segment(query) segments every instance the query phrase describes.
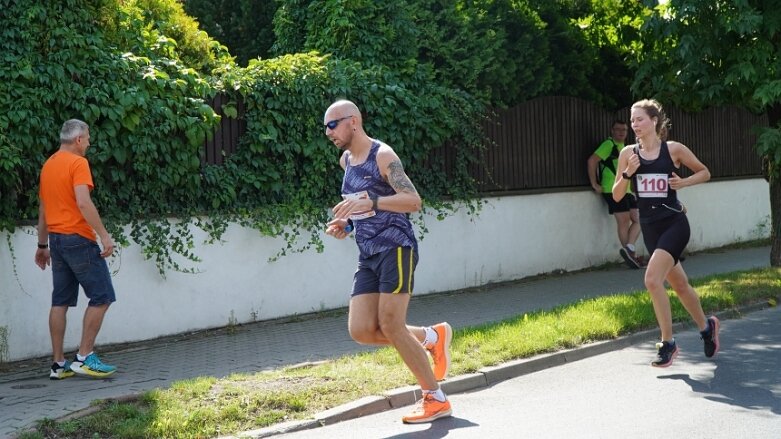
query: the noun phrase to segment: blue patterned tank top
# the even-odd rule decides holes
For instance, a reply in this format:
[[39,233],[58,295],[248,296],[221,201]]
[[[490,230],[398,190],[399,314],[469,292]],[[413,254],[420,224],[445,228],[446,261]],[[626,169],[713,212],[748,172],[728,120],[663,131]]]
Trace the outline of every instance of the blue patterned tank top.
[[[362,257],[366,258],[381,252],[400,247],[412,247],[417,253],[417,241],[408,214],[378,210],[354,214],[351,218],[355,227],[354,235]],[[355,196],[366,197],[373,195],[380,197],[390,196],[396,194],[395,190],[382,178],[377,165],[376,156],[380,146],[379,141],[373,140],[368,157],[365,162],[357,165],[350,165],[350,152],[345,155],[345,170],[341,190],[343,197]]]

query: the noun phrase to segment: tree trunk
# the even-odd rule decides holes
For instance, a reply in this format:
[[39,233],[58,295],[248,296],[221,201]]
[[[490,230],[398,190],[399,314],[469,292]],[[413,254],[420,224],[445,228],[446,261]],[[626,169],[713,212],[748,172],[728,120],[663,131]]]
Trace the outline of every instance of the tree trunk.
[[770,189],[771,227],[771,241],[770,264],[775,267],[781,267],[781,179],[777,176],[770,179]]
[[[768,167],[770,195],[771,223],[771,243],[770,262],[771,266],[777,267],[781,266],[781,163],[774,161],[774,157],[767,157],[768,161]],[[781,122],[781,104],[775,104],[767,110],[769,126],[777,129],[781,129],[779,122]],[[781,149],[781,145],[776,145],[776,149]]]

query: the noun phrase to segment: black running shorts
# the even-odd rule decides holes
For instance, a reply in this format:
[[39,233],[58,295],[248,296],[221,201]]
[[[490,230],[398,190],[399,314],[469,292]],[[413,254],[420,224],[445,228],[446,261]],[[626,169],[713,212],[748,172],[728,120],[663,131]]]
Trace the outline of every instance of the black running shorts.
[[418,259],[417,251],[409,247],[398,247],[371,256],[367,258],[359,258],[358,268],[355,273],[351,296],[370,293],[412,293],[414,284],[414,272]]
[[663,249],[672,255],[676,264],[678,263],[683,252],[690,238],[690,226],[686,215],[682,213],[677,213],[673,215],[650,223],[641,223],[641,227],[644,243],[650,256],[657,249]]

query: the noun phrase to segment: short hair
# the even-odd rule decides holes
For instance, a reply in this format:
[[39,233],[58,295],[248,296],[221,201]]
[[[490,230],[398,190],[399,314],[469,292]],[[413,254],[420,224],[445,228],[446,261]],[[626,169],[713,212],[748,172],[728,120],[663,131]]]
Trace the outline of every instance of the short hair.
[[89,129],[89,125],[81,120],[75,119],[71,119],[64,122],[60,132],[60,142],[63,144],[68,144],[73,143],[75,139],[79,136],[85,134]]

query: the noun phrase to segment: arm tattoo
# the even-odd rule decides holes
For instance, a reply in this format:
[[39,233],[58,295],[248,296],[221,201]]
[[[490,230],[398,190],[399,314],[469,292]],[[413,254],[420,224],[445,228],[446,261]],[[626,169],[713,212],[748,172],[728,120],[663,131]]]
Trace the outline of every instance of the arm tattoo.
[[401,161],[398,159],[394,159],[388,166],[389,170],[388,177],[388,182],[393,189],[398,193],[411,193],[418,194],[413,184],[404,171]]

